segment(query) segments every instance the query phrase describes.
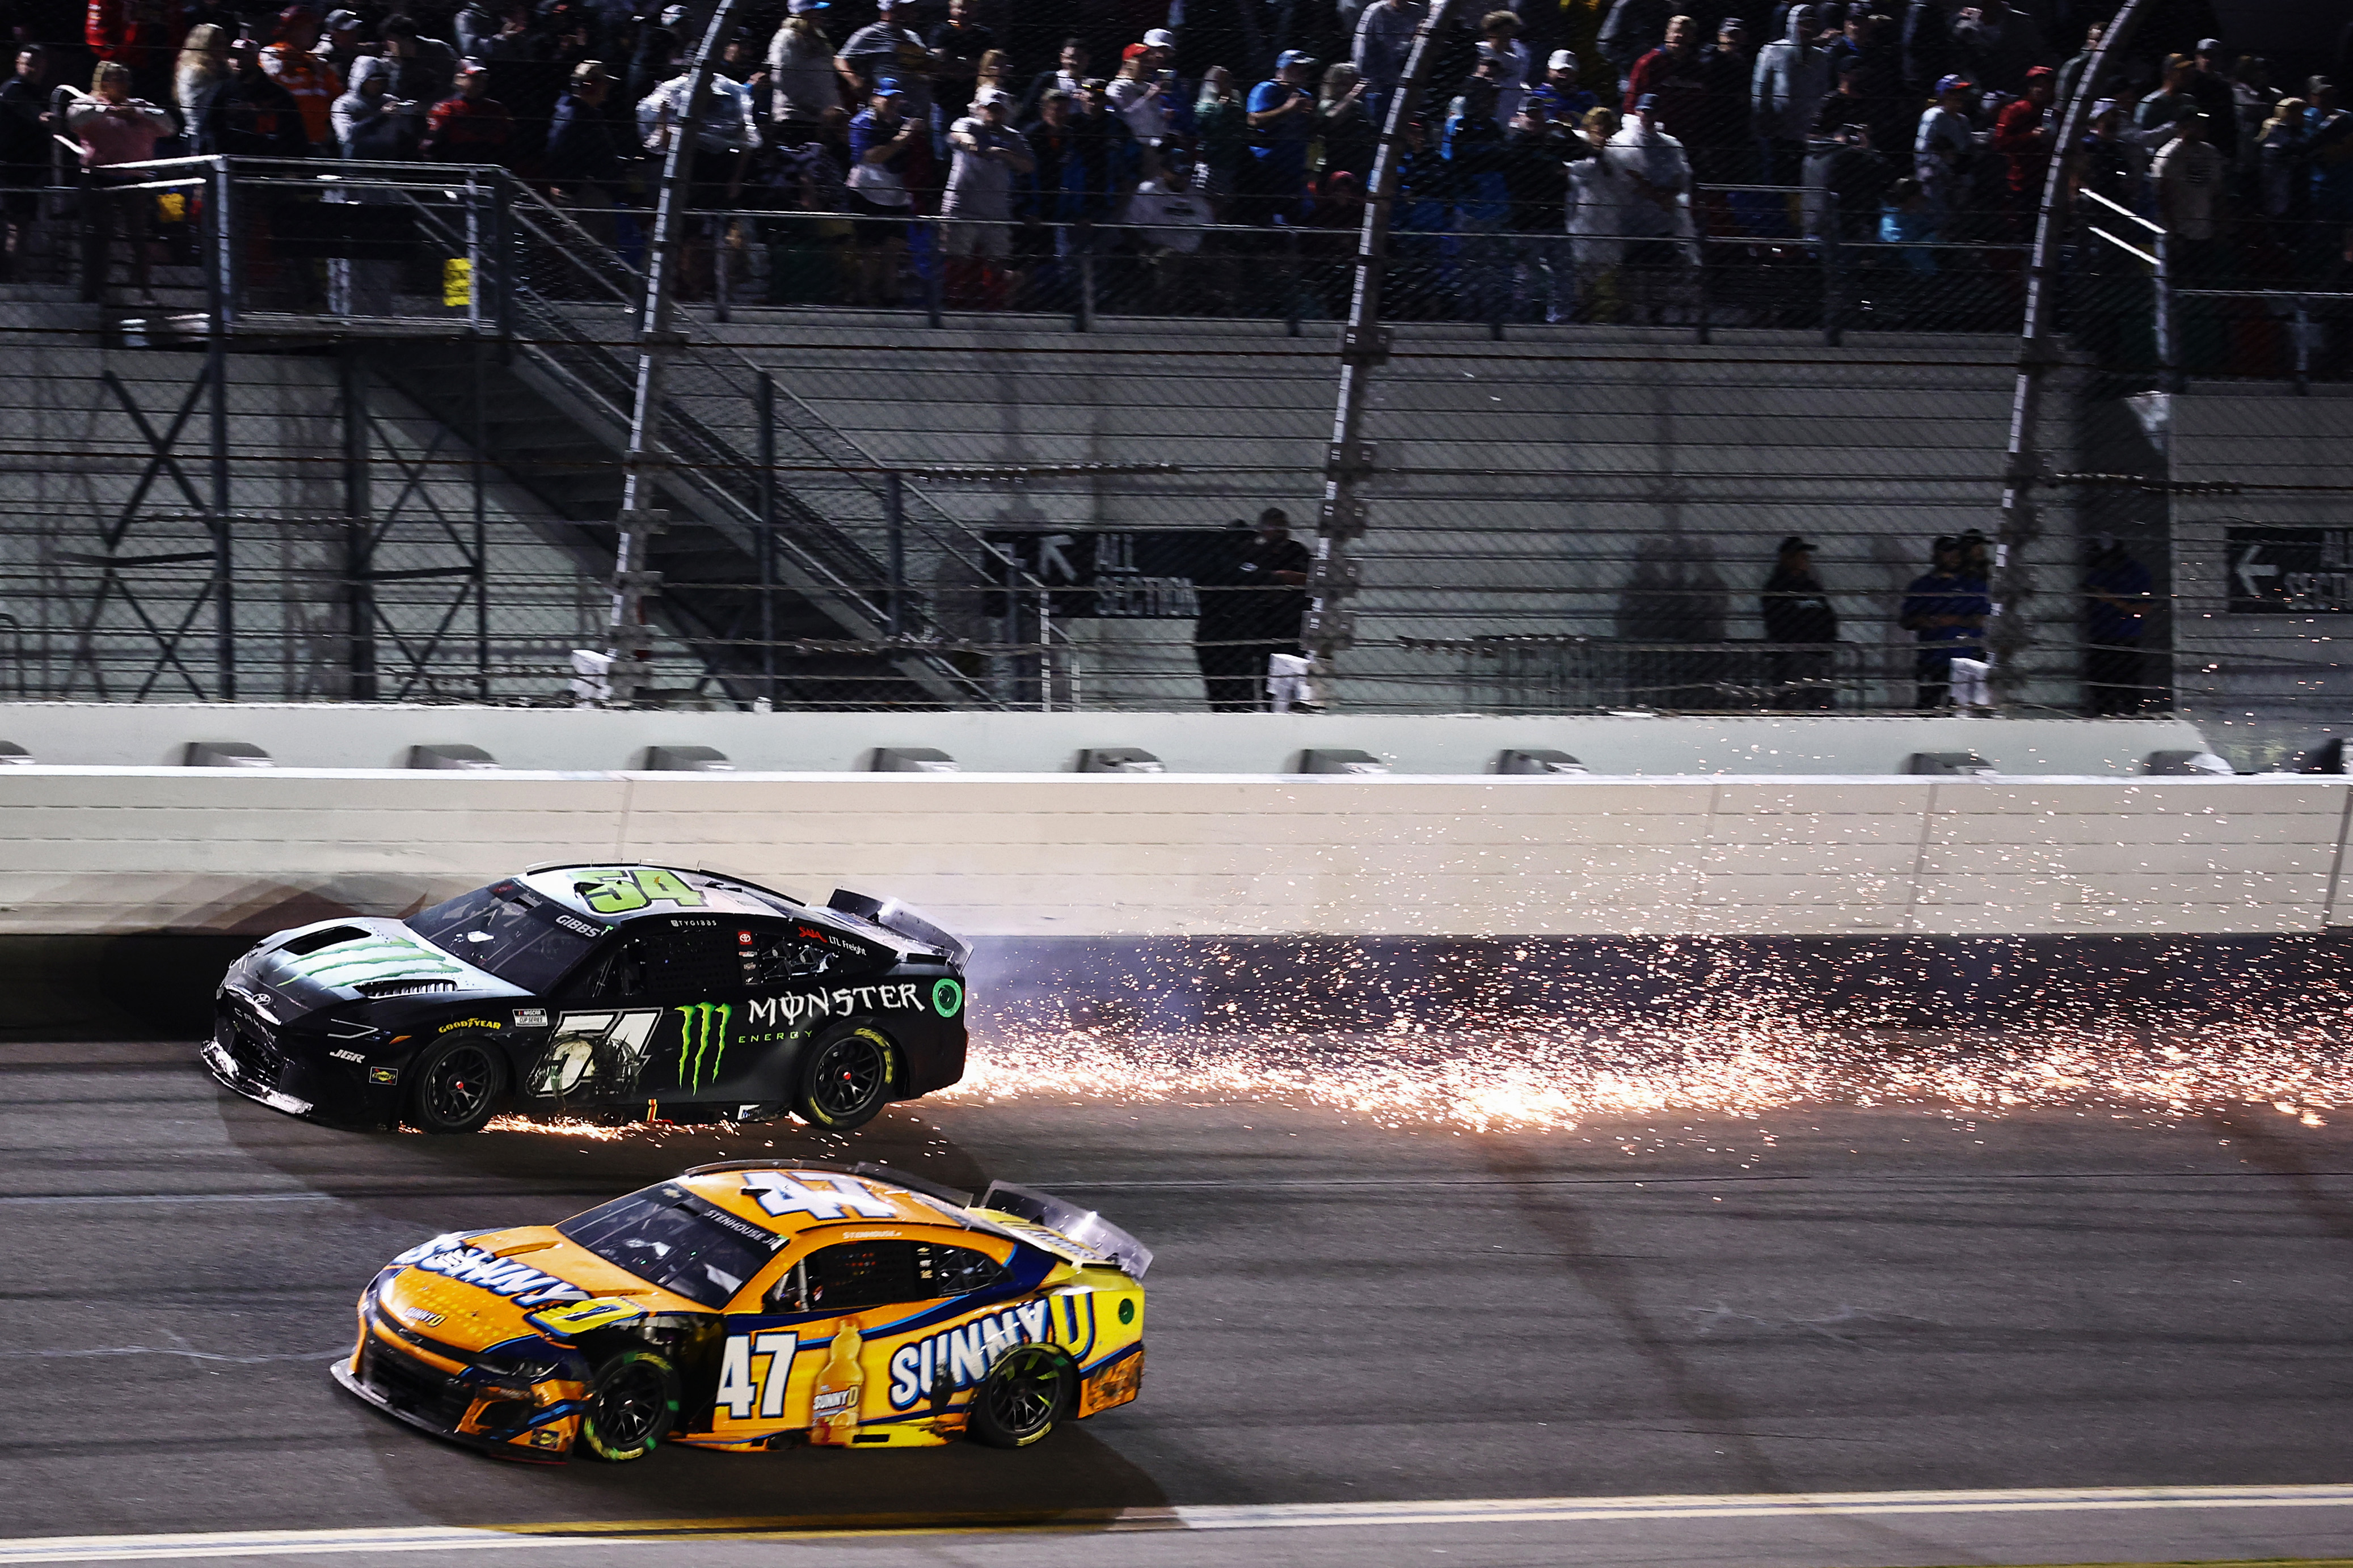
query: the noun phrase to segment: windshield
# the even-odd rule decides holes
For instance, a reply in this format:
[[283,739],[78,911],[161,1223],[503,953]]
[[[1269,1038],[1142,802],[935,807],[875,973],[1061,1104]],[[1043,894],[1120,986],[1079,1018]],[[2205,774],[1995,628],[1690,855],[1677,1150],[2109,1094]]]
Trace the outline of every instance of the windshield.
[[723,1307],[786,1239],[706,1202],[675,1185],[663,1185],[628,1195],[563,1222],[558,1232],[605,1259],[646,1280],[711,1308]]
[[520,987],[536,994],[546,994],[583,958],[605,931],[598,924],[573,916],[511,880],[459,896],[413,916],[405,922],[411,931],[444,950]]

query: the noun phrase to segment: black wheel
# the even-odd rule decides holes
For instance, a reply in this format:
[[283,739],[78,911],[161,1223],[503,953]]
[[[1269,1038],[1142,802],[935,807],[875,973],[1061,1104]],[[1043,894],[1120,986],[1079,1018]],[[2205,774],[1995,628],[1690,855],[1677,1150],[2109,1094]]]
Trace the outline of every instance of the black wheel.
[[634,1350],[618,1353],[597,1366],[584,1411],[580,1439],[596,1458],[617,1463],[638,1459],[653,1450],[674,1426],[679,1410],[680,1379],[669,1360],[651,1351]]
[[503,1054],[494,1042],[460,1034],[443,1040],[423,1051],[409,1070],[404,1120],[421,1131],[440,1135],[478,1131],[493,1114],[505,1092],[508,1074]]
[[1070,1407],[1075,1379],[1067,1359],[1044,1346],[1029,1345],[1012,1349],[997,1360],[973,1395],[968,1415],[968,1433],[982,1442],[998,1447],[1016,1448],[1032,1445],[1047,1436]]
[[892,1086],[892,1047],[881,1034],[863,1026],[819,1041],[808,1050],[793,1109],[809,1124],[828,1131],[849,1131],[868,1122],[888,1100]]

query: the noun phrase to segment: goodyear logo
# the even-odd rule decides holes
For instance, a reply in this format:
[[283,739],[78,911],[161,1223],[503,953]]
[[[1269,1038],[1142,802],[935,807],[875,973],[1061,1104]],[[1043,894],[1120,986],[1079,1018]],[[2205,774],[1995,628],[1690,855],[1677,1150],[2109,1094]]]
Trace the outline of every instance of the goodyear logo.
[[1025,1302],[897,1349],[888,1364],[891,1373],[890,1401],[895,1410],[910,1409],[943,1380],[955,1389],[969,1388],[982,1381],[997,1358],[1019,1345],[1045,1342],[1050,1324],[1050,1303],[1041,1300]]
[[480,1017],[470,1017],[453,1021],[440,1026],[437,1033],[446,1033],[463,1028],[476,1027],[495,1030],[501,1029],[504,1026],[501,1022]]
[[701,1087],[707,1074],[714,1080],[718,1077],[728,1044],[733,1009],[732,1005],[704,1003],[680,1008],[681,1020],[678,1078],[681,1088],[691,1089]]

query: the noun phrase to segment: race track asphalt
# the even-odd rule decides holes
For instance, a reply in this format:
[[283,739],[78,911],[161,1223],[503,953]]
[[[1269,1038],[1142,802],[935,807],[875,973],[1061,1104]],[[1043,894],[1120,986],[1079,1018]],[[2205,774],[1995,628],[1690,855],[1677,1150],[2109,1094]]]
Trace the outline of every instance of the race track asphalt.
[[[1381,1127],[1335,1112],[1254,1105],[919,1101],[846,1142],[778,1126],[596,1140],[541,1131],[445,1139],[338,1131],[293,1121],[221,1092],[176,1043],[0,1046],[0,1563],[26,1537],[646,1521],[906,1524],[1064,1519],[1232,1505],[1971,1489],[2303,1486],[2353,1480],[2352,1148],[2345,1127],[2308,1127],[2263,1107],[2176,1123],[2055,1110],[1979,1121],[1913,1110],[1800,1111],[1514,1134]],[[439,1230],[552,1220],[694,1163],[773,1149],[879,1160],[976,1188],[999,1175],[1082,1198],[1154,1246],[1144,1398],[1026,1450],[795,1451],[745,1458],[668,1449],[634,1467],[516,1468],[433,1442],[339,1393],[325,1366],[353,1338],[353,1297],[383,1258]],[[1464,1526],[1436,1545],[1371,1532],[1417,1561],[1804,1563],[2029,1562],[2353,1554],[2353,1506],[2242,1516],[2152,1514],[2063,1542],[2007,1525],[1935,1538],[1865,1525],[1813,1546],[1719,1522],[1675,1551],[1636,1531],[1624,1551],[1568,1551],[1560,1534]],[[1132,1537],[1136,1562],[1403,1560],[1339,1531],[1227,1534],[1191,1555]],[[1021,1561],[1079,1562],[1080,1546],[1030,1536]],[[1013,1554],[934,1546],[907,1561],[1015,1561]],[[709,1544],[693,1562],[754,1561]]]

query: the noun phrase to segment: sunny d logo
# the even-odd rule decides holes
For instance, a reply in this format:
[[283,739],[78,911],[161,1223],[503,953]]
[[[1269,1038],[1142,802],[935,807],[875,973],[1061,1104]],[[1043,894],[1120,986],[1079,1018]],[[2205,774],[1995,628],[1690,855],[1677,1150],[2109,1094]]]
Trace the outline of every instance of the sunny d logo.
[[980,1384],[997,1358],[1019,1344],[1044,1342],[1051,1326],[1050,1302],[1037,1300],[1025,1302],[897,1349],[890,1359],[890,1402],[893,1409],[908,1410],[941,1382],[956,1390]]
[[955,979],[943,978],[934,982],[932,991],[932,1001],[934,1011],[943,1018],[955,1017],[962,1008],[964,1000],[963,987]]
[[698,1089],[703,1081],[706,1066],[712,1079],[717,1079],[728,1043],[733,1010],[732,1005],[705,1003],[682,1007],[678,1079],[681,1089]]

